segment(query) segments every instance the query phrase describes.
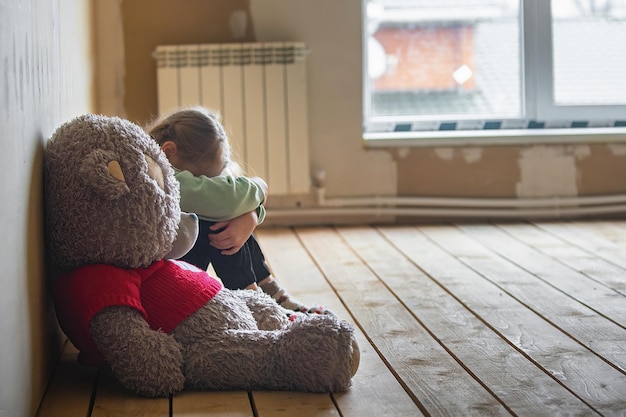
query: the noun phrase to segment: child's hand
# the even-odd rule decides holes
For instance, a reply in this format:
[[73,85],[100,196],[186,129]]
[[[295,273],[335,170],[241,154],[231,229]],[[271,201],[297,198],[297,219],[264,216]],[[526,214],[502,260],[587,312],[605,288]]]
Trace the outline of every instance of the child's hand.
[[209,240],[212,246],[222,250],[221,253],[224,255],[231,255],[237,253],[249,238],[258,224],[258,220],[256,211],[252,211],[231,220],[218,222],[209,228],[212,230],[222,230],[214,234],[209,234]]

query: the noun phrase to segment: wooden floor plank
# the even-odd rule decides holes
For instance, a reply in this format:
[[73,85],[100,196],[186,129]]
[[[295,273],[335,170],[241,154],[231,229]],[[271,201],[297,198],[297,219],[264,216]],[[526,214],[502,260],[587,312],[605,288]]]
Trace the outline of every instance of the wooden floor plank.
[[[420,416],[422,413],[378,355],[374,348],[365,337],[359,328],[356,328],[357,339],[360,346],[361,356],[360,366],[349,390],[333,395],[343,417],[357,417],[370,416],[383,417]],[[284,229],[263,229],[259,234],[259,241],[274,272],[281,283],[289,292],[303,302],[310,304],[320,304],[328,308],[340,317],[355,323],[352,318],[306,251],[301,245],[293,231]]]
[[578,228],[601,238],[602,239],[608,240],[619,245],[626,244],[626,222],[623,220],[592,220],[590,221],[575,221],[571,222]]
[[338,234],[329,229],[303,228],[296,231],[309,252],[348,308],[359,325],[415,397],[431,416],[510,415],[505,407],[471,376],[465,370],[459,363],[446,352],[396,299],[359,258],[349,248]]
[[[575,247],[565,244],[560,240],[529,224],[501,224],[497,229],[488,227],[489,237],[484,233],[471,235],[486,242],[491,249],[543,280],[550,285],[563,291],[575,299],[626,329],[626,296],[605,284],[606,279],[598,280],[594,275],[609,275],[613,283],[621,279],[626,285],[626,271],[622,270],[595,257],[591,258],[594,265],[593,270],[602,270],[603,274],[594,273],[590,275],[579,270],[586,270],[580,260],[590,261],[590,257],[586,253]],[[498,230],[506,231],[507,237],[503,239]]]
[[586,402],[602,413],[615,415],[617,411],[626,409],[626,377],[599,357],[591,352],[531,311],[494,284],[470,269],[454,256],[444,250],[430,238],[436,237],[437,231],[446,228],[422,226],[413,230],[408,228],[381,228],[382,232],[410,259],[491,327],[524,353],[549,374],[554,376],[565,386]]
[[300,416],[323,417],[339,417],[340,415],[330,398],[329,394],[322,394],[295,392],[257,391],[253,394],[254,402],[258,417],[285,417]]
[[68,340],[63,350],[62,355],[56,367],[51,381],[37,414],[37,417],[83,417],[88,416],[92,391],[96,378],[96,373],[95,369],[82,367],[77,361],[78,351]]
[[150,398],[144,397],[131,393],[123,388],[110,372],[101,371],[98,378],[98,387],[91,417],[121,417],[125,416],[142,417],[169,417],[170,413],[170,404],[168,398]]
[[475,375],[517,415],[554,416],[560,413],[574,415],[589,411],[589,407],[554,379],[530,362],[527,357],[514,348],[490,328],[395,249],[382,235],[372,228],[340,228],[340,234],[379,277],[437,338]]
[[[462,232],[452,227],[440,228],[434,233],[428,233],[429,237],[445,248],[505,291],[574,338],[580,343],[621,369],[626,373],[626,329],[606,319],[588,307],[578,302],[534,275],[498,255],[494,251],[516,260],[531,268],[532,257],[529,258],[526,247],[491,225],[461,226]],[[556,278],[558,273],[551,273],[549,269],[559,264],[545,262],[541,273],[553,279],[562,279],[562,286],[567,282],[565,277]],[[533,250],[539,263],[542,255]],[[575,288],[578,284],[571,282],[567,288]],[[618,301],[625,301],[618,294]]]
[[626,269],[626,245],[616,243],[607,238],[600,233],[594,232],[593,227],[584,227],[587,223],[578,224],[573,222],[539,222],[533,224],[537,227],[547,231],[576,246],[596,256],[620,267]]
[[517,239],[587,276],[599,284],[614,291],[622,296],[626,296],[626,269],[620,267],[598,257],[595,253],[589,252],[571,244],[564,240],[535,225],[522,223],[514,224],[500,224],[499,226]]
[[247,391],[202,392],[197,392],[187,391],[173,395],[172,404],[172,417],[254,417],[254,414]]

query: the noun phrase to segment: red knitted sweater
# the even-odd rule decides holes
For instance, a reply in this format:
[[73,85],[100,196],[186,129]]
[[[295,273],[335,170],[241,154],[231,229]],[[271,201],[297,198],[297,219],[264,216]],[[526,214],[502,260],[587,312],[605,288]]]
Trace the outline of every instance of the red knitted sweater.
[[54,285],[54,296],[57,315],[62,329],[80,352],[79,359],[84,364],[93,365],[102,364],[104,360],[90,335],[90,320],[103,308],[111,306],[129,306],[141,312],[152,329],[169,333],[182,321],[215,296],[222,288],[221,282],[194,266],[180,261],[162,260],[154,263],[147,268],[125,269],[110,265],[100,264],[84,266],[60,277]]

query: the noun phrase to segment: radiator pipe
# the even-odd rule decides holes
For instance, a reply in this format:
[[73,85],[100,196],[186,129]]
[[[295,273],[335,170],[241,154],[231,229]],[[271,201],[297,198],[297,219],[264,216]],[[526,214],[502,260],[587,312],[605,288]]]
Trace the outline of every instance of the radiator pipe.
[[409,208],[387,207],[328,207],[281,209],[268,209],[268,216],[272,218],[299,217],[353,216],[386,217],[391,216],[414,217],[443,218],[452,218],[461,219],[465,218],[480,219],[486,219],[490,218],[505,219],[556,218],[597,215],[626,214],[626,205],[611,205],[607,206],[577,207],[562,208],[558,207],[542,209],[517,209],[513,208],[503,209],[483,209],[443,208],[421,208],[417,207]]
[[608,215],[626,214],[626,195],[617,195],[537,198],[501,198],[407,197],[383,197],[325,198],[325,187],[316,187],[317,206],[309,208],[277,209],[268,209],[268,215],[275,218],[313,216],[371,216],[377,217],[390,216],[456,218],[487,218],[510,219],[543,218],[559,218],[571,216]]
[[438,207],[477,208],[554,208],[572,206],[588,206],[626,204],[626,195],[584,196],[566,197],[530,198],[467,198],[445,197],[384,197],[380,196],[368,197],[340,198],[326,199],[324,187],[316,187],[317,204],[322,207],[361,207],[368,206],[383,207],[387,206],[392,207],[404,206],[409,207]]

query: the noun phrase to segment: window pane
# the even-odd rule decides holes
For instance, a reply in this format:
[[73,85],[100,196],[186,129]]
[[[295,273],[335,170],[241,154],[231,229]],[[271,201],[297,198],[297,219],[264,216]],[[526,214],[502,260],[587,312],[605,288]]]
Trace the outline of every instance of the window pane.
[[368,29],[368,60],[369,66],[366,105],[369,116],[413,116],[416,121],[422,116],[431,119],[450,119],[504,117],[522,117],[520,62],[519,0],[370,0],[367,5]]
[[558,0],[552,2],[554,78],[554,96],[555,104],[562,105],[626,104],[626,0]]

